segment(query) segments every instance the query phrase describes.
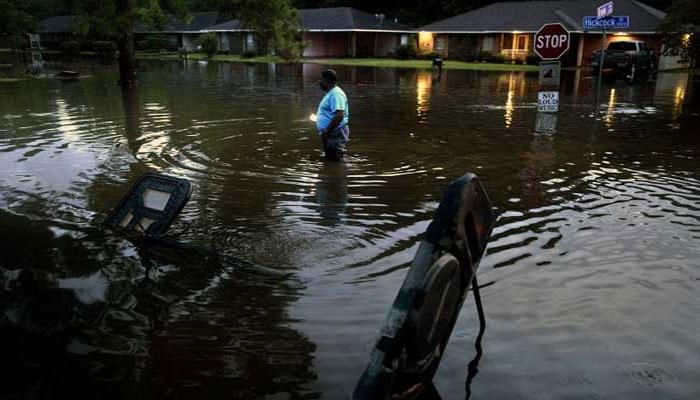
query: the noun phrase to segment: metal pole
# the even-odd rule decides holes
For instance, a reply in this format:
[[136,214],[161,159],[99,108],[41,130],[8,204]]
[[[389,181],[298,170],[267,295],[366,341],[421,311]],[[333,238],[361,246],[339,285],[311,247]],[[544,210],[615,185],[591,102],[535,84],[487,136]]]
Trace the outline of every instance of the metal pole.
[[597,92],[597,97],[595,114],[597,119],[598,115],[600,102],[601,98],[602,82],[602,73],[604,65],[605,57],[606,30],[603,26],[603,32],[601,48],[601,55],[599,63],[598,79]]
[[486,323],[483,308],[479,291],[479,285],[475,274],[472,283],[472,287],[480,325],[479,330],[475,344],[476,354],[474,358],[468,363],[468,372],[465,384],[465,399],[469,400],[471,396],[471,384],[478,372],[478,365],[483,354],[483,351],[481,343],[485,331]]

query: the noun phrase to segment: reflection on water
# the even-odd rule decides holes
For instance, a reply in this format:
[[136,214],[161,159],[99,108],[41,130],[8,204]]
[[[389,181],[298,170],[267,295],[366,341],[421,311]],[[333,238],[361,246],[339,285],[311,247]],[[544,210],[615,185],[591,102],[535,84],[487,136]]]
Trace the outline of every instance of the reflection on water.
[[[438,82],[430,71],[336,67],[353,109],[348,157],[344,163],[324,162],[309,118],[321,96],[316,80],[324,65],[283,65],[177,62],[144,64],[139,89],[119,91],[113,71],[97,71],[95,77],[72,83],[36,80],[0,86],[0,273],[1,328],[11,333],[1,344],[5,362],[20,360],[2,393],[83,393],[88,397],[166,396],[256,398],[348,398],[365,364],[377,333],[447,181],[467,171],[477,171],[502,215],[480,270],[485,311],[489,319],[478,376],[468,387],[474,398],[541,398],[543,386],[550,398],[691,398],[700,391],[694,372],[698,370],[698,240],[700,236],[700,172],[697,161],[698,87],[684,74],[660,74],[656,81],[635,85],[605,82],[602,108],[595,107],[595,79],[565,73],[560,112],[544,119],[536,112],[537,74],[444,70]],[[189,178],[194,184],[194,195],[173,230],[180,238],[218,256],[206,259],[138,249],[101,231],[97,225],[139,175],[150,169]],[[478,329],[474,307],[465,305],[434,384],[442,398],[463,397]],[[597,116],[609,133],[593,136]]]
[[507,96],[505,105],[504,118],[505,127],[510,128],[512,121],[514,105],[513,103],[513,99],[515,95],[515,88],[516,78],[514,73],[511,73],[508,77],[508,85]]
[[334,223],[340,222],[346,213],[348,198],[348,188],[347,167],[344,162],[324,162],[321,170],[319,174],[319,179],[316,185],[316,199],[320,207],[320,214],[324,219]]
[[615,112],[616,100],[616,88],[610,89],[609,98],[607,104],[607,109],[605,115],[603,119],[608,129],[611,129],[612,125],[613,117]]
[[432,87],[432,80],[433,82],[432,72],[426,71],[419,71],[416,75],[416,113],[421,122],[429,109],[429,104],[430,94]]

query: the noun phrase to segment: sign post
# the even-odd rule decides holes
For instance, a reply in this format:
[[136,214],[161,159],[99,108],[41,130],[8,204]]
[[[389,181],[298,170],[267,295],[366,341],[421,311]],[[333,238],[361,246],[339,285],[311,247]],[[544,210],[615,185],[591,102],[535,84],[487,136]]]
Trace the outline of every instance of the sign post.
[[570,44],[570,33],[562,24],[556,23],[546,24],[535,34],[534,41],[534,52],[543,60],[540,64],[539,82],[538,103],[538,113],[557,113],[559,104],[560,73],[561,65],[558,59],[569,50]]
[[613,12],[613,2],[610,2],[598,7],[597,10],[597,18],[604,18],[612,14]]
[[597,7],[597,16],[584,16],[582,25],[585,30],[598,29],[602,29],[602,39],[598,69],[597,95],[596,98],[596,116],[601,99],[602,83],[602,76],[605,60],[606,52],[607,28],[615,28],[620,29],[629,28],[630,24],[630,16],[613,16],[613,1]]

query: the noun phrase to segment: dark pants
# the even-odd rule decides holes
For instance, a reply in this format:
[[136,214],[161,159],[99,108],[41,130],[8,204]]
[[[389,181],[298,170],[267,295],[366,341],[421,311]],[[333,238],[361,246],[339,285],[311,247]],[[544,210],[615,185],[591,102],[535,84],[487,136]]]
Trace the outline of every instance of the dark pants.
[[336,145],[336,143],[330,140],[324,140],[324,148],[325,158],[329,160],[338,161],[342,160],[344,156],[344,150]]
[[338,128],[331,133],[328,138],[322,138],[325,156],[326,159],[335,161],[339,161],[343,159],[345,152],[345,144],[347,143],[349,136],[349,130],[348,126],[342,126],[344,127]]

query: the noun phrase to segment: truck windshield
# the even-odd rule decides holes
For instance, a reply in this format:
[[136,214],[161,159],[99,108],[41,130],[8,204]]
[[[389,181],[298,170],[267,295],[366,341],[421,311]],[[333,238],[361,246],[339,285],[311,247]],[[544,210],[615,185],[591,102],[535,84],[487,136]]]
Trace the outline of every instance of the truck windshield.
[[637,50],[636,45],[634,42],[613,42],[608,45],[608,50],[623,51],[633,51]]

